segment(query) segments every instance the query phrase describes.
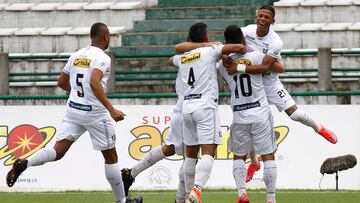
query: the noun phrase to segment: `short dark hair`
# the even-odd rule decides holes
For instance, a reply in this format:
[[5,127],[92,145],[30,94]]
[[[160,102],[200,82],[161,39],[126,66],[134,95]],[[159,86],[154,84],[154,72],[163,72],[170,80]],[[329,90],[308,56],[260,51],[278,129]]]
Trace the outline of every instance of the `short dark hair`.
[[275,17],[275,10],[272,6],[268,5],[265,5],[261,6],[258,10],[264,9],[265,10],[269,10],[272,14],[274,19]]
[[90,32],[90,37],[92,38],[96,38],[101,36],[98,35],[103,34],[100,31],[102,27],[107,27],[106,24],[105,24],[101,22],[96,22],[98,23],[94,23],[91,27]]
[[207,33],[207,25],[204,23],[199,22],[192,25],[189,30],[189,34],[188,37],[191,41],[192,42],[205,42],[205,37]]
[[239,44],[244,42],[244,38],[243,33],[239,26],[235,25],[230,25],[225,29],[224,33],[225,43],[230,44]]

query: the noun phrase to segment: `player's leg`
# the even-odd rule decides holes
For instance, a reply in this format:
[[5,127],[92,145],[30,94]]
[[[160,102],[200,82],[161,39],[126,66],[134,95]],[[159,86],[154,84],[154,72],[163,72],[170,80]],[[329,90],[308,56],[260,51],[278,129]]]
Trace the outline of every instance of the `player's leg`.
[[331,143],[335,144],[337,142],[337,138],[335,134],[326,128],[321,125],[313,119],[310,115],[305,112],[298,109],[296,105],[295,104],[290,107],[285,109],[285,111],[289,117],[293,120],[301,123],[314,129],[315,133],[316,132],[327,140]]
[[246,177],[247,173],[246,168],[245,161],[247,157],[247,153],[251,145],[250,128],[250,124],[238,124],[234,123],[231,127],[230,133],[229,150],[234,153],[233,168],[233,175],[236,185],[238,192],[238,196],[237,203],[249,203],[249,198],[246,192]]
[[189,194],[194,185],[195,171],[196,171],[195,167],[197,162],[198,154],[200,147],[198,144],[198,140],[197,133],[196,124],[193,118],[193,113],[188,113],[190,114],[184,114],[183,117],[182,128],[185,147],[185,155],[183,169],[185,186],[185,190],[187,194]]
[[184,163],[185,162],[183,162],[180,168],[178,173],[179,179],[178,186],[176,194],[176,198],[175,203],[184,203],[185,201],[185,197],[186,193],[185,188],[184,171],[183,169]]
[[194,187],[187,198],[192,202],[201,202],[201,191],[204,187],[210,177],[214,161],[214,159],[218,143],[221,144],[221,135],[220,120],[218,112],[216,109],[206,108],[194,112],[193,114],[196,121],[196,129],[198,137],[198,142],[200,145],[202,154],[202,158],[199,160],[195,177]]
[[261,156],[262,160],[264,163],[264,172],[263,176],[266,187],[267,194],[267,198],[268,202],[275,203],[276,184],[277,176],[277,170],[275,160],[275,156],[274,156],[277,146],[275,140],[275,134],[273,130],[274,127],[272,115],[270,114],[269,119],[253,124],[252,127],[253,142],[255,149]]
[[105,161],[104,165],[105,171],[105,176],[110,185],[115,196],[116,202],[122,203],[129,202],[142,202],[142,198],[136,199],[126,199],[123,182],[120,171],[120,167],[118,162],[118,158],[115,146],[116,144],[116,137],[115,133],[114,122],[109,115],[104,115],[94,122],[87,125],[86,128],[89,132],[90,136],[93,146],[94,150],[101,151]]
[[143,157],[132,169],[124,168],[121,171],[124,184],[125,190],[126,195],[128,195],[129,188],[135,180],[136,176],[142,172],[155,164],[159,161],[166,157],[171,156],[175,154],[175,146],[178,142],[182,142],[182,134],[178,135],[179,133],[178,128],[182,126],[182,114],[178,112],[171,114],[170,130],[168,136],[164,142],[165,144],[160,147],[155,148]]
[[335,134],[329,130],[320,125],[319,123],[308,114],[305,112],[298,109],[295,102],[291,96],[287,91],[288,90],[284,89],[282,85],[278,85],[278,86],[270,90],[266,91],[267,98],[269,102],[275,104],[279,112],[284,111],[286,112],[289,117],[293,120],[301,123],[305,125],[314,129],[314,131],[321,135],[323,137],[330,142],[334,144],[337,142],[337,138]]
[[55,161],[61,159],[66,153],[71,146],[73,142],[77,140],[86,130],[83,126],[74,123],[63,121],[56,136],[56,142],[53,148],[43,148],[39,150],[27,159],[20,159],[15,161],[12,168],[8,173],[7,178],[7,186],[12,187],[22,172],[26,170],[28,167],[35,166],[39,166],[44,164],[48,162]]
[[248,182],[252,180],[253,176],[254,175],[256,171],[258,171],[261,167],[260,161],[257,159],[257,155],[255,151],[254,147],[251,143],[250,151],[249,152],[249,156],[251,160],[251,162],[248,167],[247,172],[246,182]]
[[268,203],[276,203],[275,197],[276,191],[277,171],[277,167],[276,165],[274,153],[270,153],[272,154],[263,155],[261,156],[264,163],[264,172],[263,176],[266,187],[267,195],[267,199]]

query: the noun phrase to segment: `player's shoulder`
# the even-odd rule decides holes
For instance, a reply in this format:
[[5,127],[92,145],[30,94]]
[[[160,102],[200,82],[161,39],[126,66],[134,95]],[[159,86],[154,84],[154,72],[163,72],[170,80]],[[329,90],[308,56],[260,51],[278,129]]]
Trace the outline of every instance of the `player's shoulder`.
[[271,27],[269,31],[271,35],[271,39],[272,43],[279,45],[281,45],[282,47],[283,42],[280,36],[279,36]]
[[250,24],[244,27],[241,27],[241,29],[244,34],[254,33],[256,31],[257,25],[255,24]]

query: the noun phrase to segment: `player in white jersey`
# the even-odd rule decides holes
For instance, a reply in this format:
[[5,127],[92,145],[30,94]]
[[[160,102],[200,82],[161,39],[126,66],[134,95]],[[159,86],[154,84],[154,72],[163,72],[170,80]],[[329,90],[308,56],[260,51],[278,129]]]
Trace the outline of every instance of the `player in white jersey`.
[[[214,46],[195,49],[186,53],[172,57],[173,64],[178,67],[183,81],[185,85],[184,92],[184,98],[182,110],[183,116],[183,128],[184,142],[186,146],[186,154],[184,164],[184,169],[186,192],[190,194],[186,197],[186,202],[202,202],[201,197],[201,190],[205,185],[210,176],[212,168],[217,145],[221,143],[220,121],[217,107],[218,97],[218,88],[216,68],[216,64],[223,54],[227,54],[235,52],[244,52],[244,45],[215,45]],[[196,23],[190,27],[189,31],[188,40],[194,42],[204,43],[208,42],[208,32],[204,23]],[[201,147],[202,157],[198,164],[197,171],[195,168],[196,161]]]
[[[280,37],[270,27],[275,21],[275,11],[273,7],[269,6],[262,6],[257,10],[256,21],[256,25],[249,25],[241,29],[243,30],[244,35],[247,48],[251,50],[256,50],[266,54],[262,64],[267,66],[266,69],[271,71],[266,72],[264,76],[264,85],[268,101],[276,106],[279,111],[285,111],[290,118],[312,128],[319,134],[331,143],[335,144],[337,142],[337,138],[335,134],[320,124],[305,112],[298,109],[294,101],[290,95],[285,89],[279,79],[277,71],[274,65],[280,62],[281,57],[280,55],[283,43]],[[250,155],[252,162],[249,167],[247,181],[250,181],[256,170],[260,169],[260,163],[257,162],[256,156],[251,149]],[[254,67],[246,68],[247,71]],[[250,72],[254,74],[254,69]]]
[[[131,169],[125,168],[121,170],[122,174],[122,178],[124,182],[125,191],[126,197],[128,194],[129,188],[135,180],[136,176],[142,172],[155,164],[159,161],[166,157],[174,155],[175,153],[180,156],[184,155],[183,135],[182,130],[182,114],[183,92],[183,83],[180,76],[180,72],[178,72],[175,85],[176,92],[178,96],[178,99],[171,116],[170,129],[167,137],[164,141],[164,145],[153,149],[144,157],[133,167]],[[179,182],[176,197],[175,203],[185,203],[185,187],[183,171],[183,164],[179,170]]]
[[[249,198],[246,193],[246,167],[245,162],[251,146],[255,146],[255,151],[260,154],[264,163],[264,180],[267,190],[267,198],[268,202],[275,203],[276,181],[276,175],[275,152],[277,147],[273,130],[273,121],[271,111],[268,104],[264,87],[262,74],[247,74],[243,72],[234,72],[227,69],[220,61],[219,66],[219,72],[229,86],[231,93],[231,106],[233,113],[233,121],[231,127],[230,134],[229,149],[234,153],[233,174],[238,191],[238,198],[237,203],[249,203]],[[265,54],[257,51],[251,51],[244,54],[234,54],[230,56],[235,64],[241,64],[245,66],[257,65],[261,65]],[[237,25],[232,25],[227,27],[224,33],[226,43],[244,43],[243,33]]]
[[54,148],[43,148],[27,159],[17,160],[8,174],[7,179],[7,183],[9,187],[13,186],[20,174],[26,169],[31,166],[38,166],[48,162],[60,160],[66,153],[71,146],[81,135],[88,130],[94,149],[101,151],[105,161],[105,175],[110,185],[115,196],[116,202],[123,203],[142,203],[142,198],[126,199],[122,180],[115,146],[116,140],[114,125],[114,121],[120,121],[124,119],[125,114],[119,110],[115,109],[107,98],[105,94],[107,83],[110,73],[110,65],[111,61],[109,56],[105,54],[104,50],[108,48],[110,38],[110,34],[106,25],[102,23],[94,23],[90,29],[91,46],[87,46],[72,54],[71,55],[58,80],[58,86],[70,93],[67,105],[65,116],[56,136],[56,142]]

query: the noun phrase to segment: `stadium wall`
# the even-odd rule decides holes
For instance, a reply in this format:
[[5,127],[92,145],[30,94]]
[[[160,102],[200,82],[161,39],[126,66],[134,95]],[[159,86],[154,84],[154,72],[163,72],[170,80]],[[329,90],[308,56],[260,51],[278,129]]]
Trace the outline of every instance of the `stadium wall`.
[[[320,166],[326,158],[350,154],[360,157],[360,138],[358,134],[360,130],[360,105],[300,105],[299,108],[306,111],[333,131],[337,133],[339,141],[336,145],[330,144],[311,129],[289,119],[284,113],[280,113],[272,106],[278,145],[278,149],[276,157],[278,166],[278,188],[287,189],[318,189],[321,176],[320,172]],[[77,190],[109,190],[110,188],[105,178],[104,173],[103,159],[101,153],[94,151],[88,134],[86,132],[72,147],[64,158],[58,162],[49,163],[39,167],[32,167],[23,173],[13,188],[7,188],[5,181],[0,181],[0,191],[40,191]],[[25,158],[40,148],[54,146],[56,130],[60,127],[66,106],[0,106],[0,169],[3,180],[10,169],[15,157]],[[167,105],[150,105],[144,106],[135,105],[131,106],[116,106],[127,114],[125,120],[116,124],[117,148],[121,167],[131,167],[151,149],[160,145],[168,133],[171,113],[173,106]],[[223,134],[223,145],[219,146],[217,156],[212,174],[206,187],[213,188],[236,188],[232,176],[232,156],[227,151],[227,143],[232,116],[229,106],[221,105],[219,108],[221,117]],[[175,189],[178,181],[177,171],[182,163],[181,157],[174,156],[166,160],[163,160],[137,177],[133,189]],[[339,188],[360,190],[360,174],[359,165],[354,168],[339,173]],[[263,169],[256,173],[252,182],[248,183],[249,188],[264,188],[264,183],[262,177]],[[322,189],[335,189],[335,175],[325,175],[321,185]],[[30,140],[28,147],[21,140]]]

